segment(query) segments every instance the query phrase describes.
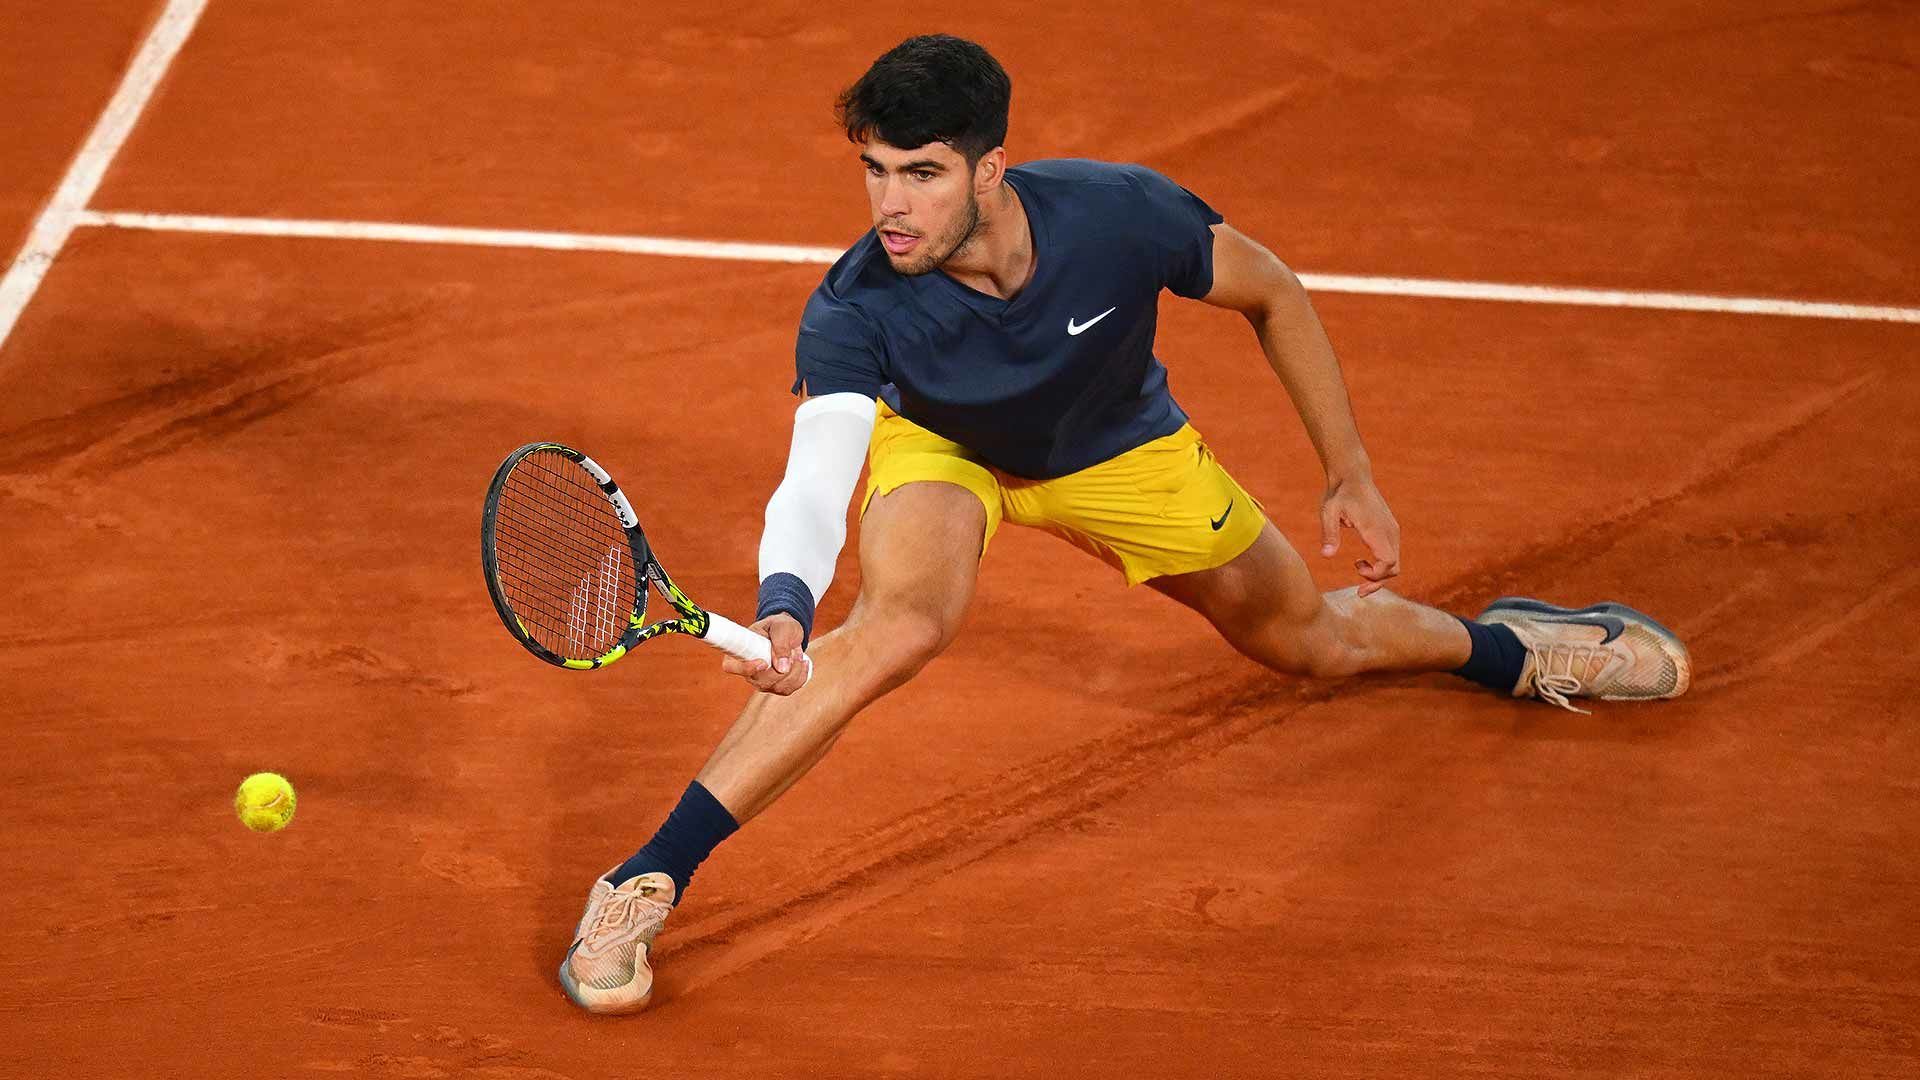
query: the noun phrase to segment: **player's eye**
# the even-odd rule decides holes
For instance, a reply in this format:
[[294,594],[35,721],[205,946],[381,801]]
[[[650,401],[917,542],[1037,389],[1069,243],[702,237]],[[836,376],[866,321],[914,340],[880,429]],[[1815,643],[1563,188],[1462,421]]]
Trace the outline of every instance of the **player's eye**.
[[918,180],[925,182],[930,181],[936,176],[933,172],[926,170],[917,170],[911,174]]

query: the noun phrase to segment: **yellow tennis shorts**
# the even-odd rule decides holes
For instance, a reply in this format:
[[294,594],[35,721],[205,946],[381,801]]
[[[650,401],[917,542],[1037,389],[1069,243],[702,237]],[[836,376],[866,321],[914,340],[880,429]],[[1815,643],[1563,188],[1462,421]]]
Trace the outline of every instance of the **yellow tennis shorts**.
[[990,542],[1002,520],[1051,532],[1122,571],[1129,586],[1160,576],[1211,569],[1226,564],[1253,544],[1266,521],[1262,506],[1227,473],[1191,425],[1081,471],[1046,481],[1017,477],[984,464],[963,447],[909,421],[881,402],[869,450],[869,478],[862,504],[862,515],[874,497],[915,481],[945,481],[974,492],[986,508],[986,542]]

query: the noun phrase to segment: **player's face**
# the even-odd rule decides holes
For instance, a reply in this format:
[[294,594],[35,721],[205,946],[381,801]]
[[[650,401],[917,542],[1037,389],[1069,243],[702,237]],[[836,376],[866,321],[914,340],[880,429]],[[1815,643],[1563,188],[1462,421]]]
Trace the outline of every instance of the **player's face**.
[[948,260],[972,239],[980,220],[974,173],[963,155],[944,142],[904,150],[877,140],[868,140],[861,152],[874,227],[896,272],[911,276],[928,273]]

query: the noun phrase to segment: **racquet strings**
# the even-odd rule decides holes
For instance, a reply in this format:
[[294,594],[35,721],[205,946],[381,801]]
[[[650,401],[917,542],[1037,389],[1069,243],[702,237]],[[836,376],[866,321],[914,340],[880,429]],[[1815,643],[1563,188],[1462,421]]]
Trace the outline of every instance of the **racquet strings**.
[[509,472],[497,503],[494,538],[498,580],[510,608],[535,642],[565,659],[595,659],[609,652],[624,636],[635,607],[637,575],[628,538],[611,503],[590,475],[567,456],[548,449],[528,453]]

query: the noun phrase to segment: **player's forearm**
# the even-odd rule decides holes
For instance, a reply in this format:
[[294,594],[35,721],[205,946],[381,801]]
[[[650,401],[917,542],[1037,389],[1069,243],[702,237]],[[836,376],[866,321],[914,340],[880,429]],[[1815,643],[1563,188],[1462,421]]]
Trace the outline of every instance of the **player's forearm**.
[[875,420],[875,401],[858,394],[841,393],[808,400],[798,408],[786,474],[768,504],[759,557],[761,588],[756,619],[782,611],[795,617],[810,634],[814,607],[832,582],[837,558],[845,539],[845,514]]
[[1359,434],[1339,362],[1303,286],[1290,272],[1261,311],[1248,314],[1270,365],[1285,386],[1330,479],[1366,478],[1371,473],[1370,461]]

